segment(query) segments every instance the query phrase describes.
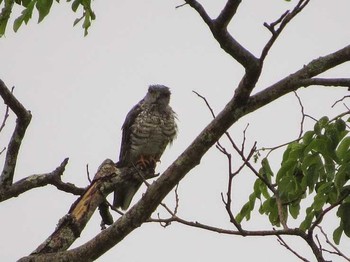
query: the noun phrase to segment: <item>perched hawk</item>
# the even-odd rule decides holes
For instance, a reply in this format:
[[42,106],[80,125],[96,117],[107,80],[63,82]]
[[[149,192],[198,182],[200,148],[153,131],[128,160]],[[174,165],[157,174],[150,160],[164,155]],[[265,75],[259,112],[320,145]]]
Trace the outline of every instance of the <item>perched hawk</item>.
[[[135,105],[127,115],[124,123],[122,127],[122,141],[119,158],[118,167],[130,167],[140,165],[147,167],[155,167],[156,163],[160,158],[168,144],[171,144],[176,135],[177,129],[175,121],[175,113],[169,105],[170,97],[171,93],[168,87],[161,85],[150,85],[146,95],[139,103]],[[120,188],[114,192],[114,199],[113,206],[118,208],[127,209],[134,195],[141,185],[141,183],[130,185]]]

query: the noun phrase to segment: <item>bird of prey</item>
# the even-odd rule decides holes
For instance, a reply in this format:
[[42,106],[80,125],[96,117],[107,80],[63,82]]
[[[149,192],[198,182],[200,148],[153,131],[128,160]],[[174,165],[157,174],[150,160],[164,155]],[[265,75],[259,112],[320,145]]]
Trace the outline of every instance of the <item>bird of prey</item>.
[[[154,168],[162,155],[167,145],[172,143],[177,134],[177,126],[175,121],[176,115],[169,104],[171,92],[168,87],[161,85],[150,85],[146,96],[137,104],[133,107],[127,115],[124,123],[122,127],[122,140],[119,158],[119,162],[116,163],[117,167],[131,167],[139,165],[146,167]],[[124,210],[128,208],[134,195],[142,183],[140,182],[118,188],[114,193],[114,199],[113,206],[117,208],[121,207]]]

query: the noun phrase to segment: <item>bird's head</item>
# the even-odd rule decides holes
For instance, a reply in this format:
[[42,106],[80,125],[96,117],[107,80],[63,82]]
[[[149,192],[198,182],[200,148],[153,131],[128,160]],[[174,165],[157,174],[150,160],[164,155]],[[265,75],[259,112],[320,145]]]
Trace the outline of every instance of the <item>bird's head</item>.
[[145,103],[158,105],[162,107],[164,107],[168,106],[170,99],[170,97],[171,93],[169,88],[163,85],[150,85],[147,93],[144,99]]

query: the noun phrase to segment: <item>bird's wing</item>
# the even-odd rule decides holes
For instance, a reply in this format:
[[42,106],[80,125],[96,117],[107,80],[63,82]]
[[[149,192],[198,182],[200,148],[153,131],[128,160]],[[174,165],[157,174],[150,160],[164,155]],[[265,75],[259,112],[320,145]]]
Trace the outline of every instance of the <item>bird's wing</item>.
[[131,126],[134,124],[135,120],[142,110],[142,108],[143,100],[142,100],[132,108],[127,115],[123,125],[122,128],[122,139],[119,157],[119,162],[116,164],[121,167],[129,164],[129,154],[131,146],[130,140],[131,130]]

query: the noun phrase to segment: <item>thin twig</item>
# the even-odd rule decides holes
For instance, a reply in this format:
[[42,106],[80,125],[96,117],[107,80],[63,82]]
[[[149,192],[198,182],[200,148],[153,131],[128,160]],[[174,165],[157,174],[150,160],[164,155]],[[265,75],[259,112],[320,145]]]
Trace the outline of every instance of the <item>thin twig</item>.
[[90,184],[91,182],[92,184],[92,181],[90,177],[89,168],[88,164],[86,164],[86,170],[87,178]]
[[325,215],[333,209],[342,203],[344,199],[348,197],[350,194],[350,192],[348,192],[341,197],[334,203],[328,207],[326,208],[318,215],[316,219],[310,227],[308,231],[308,235],[310,236],[312,235],[314,230],[319,224],[322,220]]
[[299,139],[301,138],[304,131],[303,130],[304,123],[305,119],[305,114],[304,107],[302,103],[301,99],[295,90],[294,93],[298,100],[299,104],[301,108],[302,118],[300,124],[300,130],[298,138]]
[[217,117],[216,116],[213,110],[208,101],[205,97],[201,95],[197,92],[193,90],[192,92],[194,93],[199,97],[204,100],[205,103],[207,107],[210,111],[213,118]]
[[310,262],[310,261],[300,255],[289,246],[283,239],[280,235],[277,235],[278,241],[280,245],[281,245],[291,252],[301,260],[306,262]]
[[[5,126],[7,120],[9,116],[9,105],[6,105],[6,107],[4,117],[2,123],[0,127],[0,132],[2,131]],[[11,94],[13,94],[14,86],[11,88]]]
[[326,252],[328,252],[328,253],[337,255],[343,257],[345,260],[350,261],[350,257],[345,255],[345,254],[338,249],[329,239],[327,235],[324,231],[322,227],[318,225],[317,227],[319,228],[322,234],[325,238],[326,239],[326,243],[330,245],[335,251],[335,252],[330,251],[325,249],[322,249]]
[[178,8],[180,8],[188,4],[189,3],[183,3],[183,4],[175,6],[176,10]]
[[[260,60],[262,63],[265,59],[268,53],[280,34],[289,22],[299,13],[300,13],[309,2],[309,0],[299,0],[298,4],[296,5],[292,11],[287,11],[281,15],[279,19],[278,19],[274,22],[269,24],[265,23],[264,24],[272,34],[271,38],[269,40],[266,44],[262,51],[260,58]],[[274,28],[278,25],[280,26],[276,29]]]
[[350,97],[350,95],[346,95],[348,96],[345,96],[342,98],[334,102],[334,103],[331,107],[333,108],[336,104],[344,100],[345,100],[345,99]]

